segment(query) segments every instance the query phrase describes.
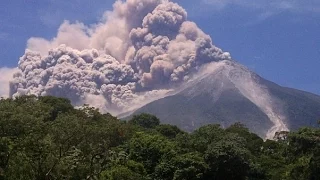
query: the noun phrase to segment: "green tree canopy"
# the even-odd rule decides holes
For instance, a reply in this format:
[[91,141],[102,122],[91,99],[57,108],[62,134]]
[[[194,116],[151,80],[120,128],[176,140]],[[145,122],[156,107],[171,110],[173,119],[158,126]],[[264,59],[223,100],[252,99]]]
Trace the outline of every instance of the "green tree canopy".
[[148,128],[154,128],[159,125],[160,125],[160,121],[156,116],[149,114],[145,113],[141,113],[143,114],[136,115],[135,114],[129,122],[130,123],[141,126],[141,127]]
[[52,97],[21,96],[14,99],[0,99],[0,180],[57,179],[102,179],[125,180],[135,179],[144,180],[199,180],[232,179],[239,180],[243,179],[254,180],[268,179],[273,180],[316,180],[320,179],[320,129],[305,127],[293,132],[277,132],[274,140],[264,140],[257,135],[251,132],[241,123],[236,123],[225,129],[217,125],[205,125],[190,133],[185,132],[173,125],[160,125],[160,120],[155,116],[148,114],[135,115],[128,123],[117,118],[108,113],[102,115],[99,110],[88,105],[75,109],[67,99]]

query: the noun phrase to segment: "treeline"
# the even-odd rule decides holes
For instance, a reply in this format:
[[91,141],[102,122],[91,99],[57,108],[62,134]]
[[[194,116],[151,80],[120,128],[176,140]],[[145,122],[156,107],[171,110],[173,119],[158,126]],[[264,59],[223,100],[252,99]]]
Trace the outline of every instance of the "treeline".
[[204,126],[191,133],[184,132],[175,126],[161,124],[157,117],[147,114],[136,115],[128,122],[119,120],[109,114],[100,114],[97,109],[86,106],[76,110],[66,98],[24,96],[14,99],[0,99],[0,179],[10,180],[29,179],[72,179],[76,180],[85,179],[136,180],[195,180],[199,179],[208,180],[253,180],[257,179],[286,180],[320,180],[320,129],[303,128],[296,132],[280,132],[276,134],[275,139],[265,141],[242,125],[238,123],[224,129],[217,125],[210,125]]

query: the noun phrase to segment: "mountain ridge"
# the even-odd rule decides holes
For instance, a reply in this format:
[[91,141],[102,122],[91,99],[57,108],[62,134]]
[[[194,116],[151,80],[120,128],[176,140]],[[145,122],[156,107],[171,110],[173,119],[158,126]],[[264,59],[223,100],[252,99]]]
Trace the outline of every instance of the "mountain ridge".
[[176,125],[181,128],[187,131],[192,131],[202,125],[216,123],[226,127],[236,122],[240,122],[246,125],[249,129],[258,134],[267,138],[272,138],[275,133],[279,131],[295,130],[303,126],[316,126],[316,118],[320,118],[320,96],[307,92],[287,87],[284,87],[263,78],[237,62],[219,62],[207,67],[195,78],[173,95],[168,96],[145,105],[131,114],[148,113],[155,114],[165,123]]

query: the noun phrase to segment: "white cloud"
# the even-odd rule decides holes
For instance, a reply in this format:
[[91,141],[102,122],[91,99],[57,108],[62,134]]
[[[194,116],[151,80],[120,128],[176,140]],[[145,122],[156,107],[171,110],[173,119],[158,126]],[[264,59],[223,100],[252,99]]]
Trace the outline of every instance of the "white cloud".
[[46,40],[47,39],[37,37],[33,37],[28,40],[27,45],[28,49],[30,49],[41,53],[42,54],[46,54],[48,50],[56,47],[60,45],[60,44],[64,44],[68,46],[70,46],[79,50],[82,50],[89,47],[90,40],[87,34],[87,28],[84,24],[77,22],[73,24],[72,24],[68,21],[64,21],[58,30],[58,32],[57,36],[50,41]]
[[16,68],[10,68],[2,67],[4,68],[0,68],[0,97],[9,97],[9,82],[13,79],[13,75],[16,71]]

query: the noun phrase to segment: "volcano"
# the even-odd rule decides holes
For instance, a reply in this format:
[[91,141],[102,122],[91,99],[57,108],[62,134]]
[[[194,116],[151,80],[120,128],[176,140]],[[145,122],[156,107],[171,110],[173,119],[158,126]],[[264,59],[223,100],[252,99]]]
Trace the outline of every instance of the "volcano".
[[239,122],[245,125],[252,131],[266,138],[272,138],[276,132],[283,131],[294,130],[304,126],[317,126],[317,120],[320,116],[320,96],[310,93],[278,85],[261,77],[244,66],[234,61],[222,61],[212,63],[200,70],[200,73],[173,94],[161,99],[152,102],[136,110],[131,114],[148,113],[153,114],[160,118],[162,122],[175,125],[189,132],[207,124],[220,124],[224,127],[227,127],[234,123]]
[[215,45],[210,35],[206,34],[196,23],[189,20],[185,9],[178,4],[167,0],[127,0],[125,1],[116,1],[111,11],[106,11],[102,21],[89,25],[77,22],[64,21],[57,31],[57,35],[51,39],[32,37],[28,40],[26,50],[19,60],[18,67],[10,70],[10,78],[2,80],[4,88],[0,92],[0,96],[18,97],[22,95],[53,96],[68,98],[74,106],[89,104],[104,113],[110,113],[114,115],[146,112],[157,115],[164,123],[175,124],[187,131],[191,131],[205,124],[218,123],[226,127],[236,122],[240,122],[248,126],[252,131],[271,139],[275,132],[296,129],[302,126],[316,126],[316,121],[320,116],[320,96],[301,91],[283,87],[266,80],[235,61],[229,52],[226,52]]

